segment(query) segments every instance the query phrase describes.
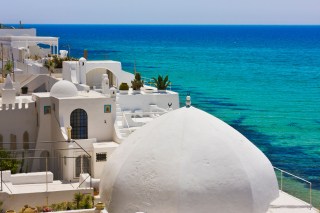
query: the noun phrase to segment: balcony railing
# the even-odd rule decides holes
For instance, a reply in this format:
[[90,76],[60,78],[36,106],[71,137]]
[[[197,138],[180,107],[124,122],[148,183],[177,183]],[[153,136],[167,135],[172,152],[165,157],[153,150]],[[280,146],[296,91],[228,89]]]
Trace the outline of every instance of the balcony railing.
[[[274,167],[278,181],[279,186],[280,190],[288,193],[306,202],[310,205],[310,208],[312,208],[312,183],[300,177],[283,170],[276,167]],[[297,182],[300,182],[304,185],[302,186],[297,185]]]

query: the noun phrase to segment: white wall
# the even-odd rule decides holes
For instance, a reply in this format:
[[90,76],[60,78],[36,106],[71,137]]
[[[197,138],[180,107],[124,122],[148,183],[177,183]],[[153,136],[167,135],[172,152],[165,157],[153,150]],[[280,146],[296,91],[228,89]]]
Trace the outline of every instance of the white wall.
[[[55,107],[59,112],[59,118],[63,117],[64,126],[66,127],[70,126],[70,115],[75,109],[80,108],[86,111],[88,116],[88,138],[95,138],[99,141],[111,141],[113,132],[113,122],[115,118],[115,114],[116,110],[115,105],[115,101],[110,98],[104,97],[106,98],[80,98],[62,99],[64,98],[59,99],[59,105]],[[104,105],[111,105],[112,110],[111,113],[104,113]]]
[[[35,100],[36,98],[38,117],[37,115],[38,123],[38,127],[37,125],[38,131],[36,149],[45,151],[45,150],[49,151],[49,157],[53,157],[53,153],[51,151],[52,144],[48,143],[41,143],[44,141],[52,141],[51,132],[52,128],[51,127],[51,114],[44,114],[44,106],[52,106],[51,101],[50,97],[41,97],[34,95]],[[43,168],[40,167],[41,161],[44,163],[45,159],[35,159],[33,162],[33,171],[43,171]],[[51,160],[50,162],[49,160],[48,170],[52,170],[53,166],[53,160]],[[35,157],[40,157],[42,152],[43,151],[38,151],[35,153]],[[51,108],[51,113],[53,113],[52,107]]]
[[23,173],[15,174],[11,175],[10,180],[11,183],[15,185],[22,184],[35,184],[44,183],[48,182],[49,183],[53,182],[53,176],[52,172],[34,172],[32,173]]
[[13,209],[17,212],[19,212],[23,206],[27,204],[33,207],[38,206],[46,206],[47,204],[47,196],[48,198],[48,205],[69,201],[73,201],[74,195],[74,194],[79,192],[85,194],[92,194],[92,189],[76,189],[74,190],[66,190],[60,191],[46,192],[34,193],[30,194],[26,193],[16,194],[9,194],[2,192],[0,192],[0,200],[4,201],[3,208],[5,210]]
[[161,108],[167,109],[168,107],[168,103],[172,103],[172,104],[171,108],[175,109],[179,108],[179,98],[178,93],[172,92],[166,92],[168,93],[164,93],[142,94],[137,94],[119,95],[118,103],[119,103],[122,110],[123,111],[128,110],[132,111],[137,110],[142,110],[146,112],[148,112],[151,104],[157,105]]
[[[134,78],[134,75],[130,73],[123,71],[122,68],[121,63],[116,61],[87,61],[86,64],[86,74],[91,71],[95,69],[99,72],[100,69],[109,70],[116,76],[118,82],[115,83],[119,86],[121,82],[125,82],[129,85],[131,85],[131,80],[135,79]],[[72,65],[77,71],[76,72],[77,77],[76,78],[79,83],[80,83],[80,77],[81,73],[79,71],[80,67],[79,62],[75,62],[65,61],[67,62],[63,62],[63,72],[62,70],[63,75],[63,79],[67,80],[72,82],[71,77],[71,69]]]
[[[18,103],[15,104],[15,109],[9,108],[11,109],[6,110],[4,106],[0,111],[0,116],[1,120],[0,125],[0,133],[3,137],[4,142],[10,142],[10,134],[13,134],[17,136],[17,149],[23,149],[23,135],[26,130],[29,134],[29,141],[33,142],[36,140],[37,130],[36,111],[34,102],[30,102],[29,104],[23,104],[21,109]],[[8,143],[3,145],[5,149],[10,149],[10,144]]]
[[[51,97],[52,102],[55,106],[55,111],[52,111],[51,126],[52,131],[51,134],[52,140],[63,141],[68,138],[62,136],[61,127],[64,132],[70,124],[70,116],[73,110],[80,108],[86,111],[88,116],[88,140],[77,140],[85,149],[87,151],[92,155],[92,143],[99,141],[111,141],[113,137],[113,125],[116,113],[115,102],[110,98],[100,96],[97,98],[82,98],[84,97],[66,99],[62,98],[60,99]],[[65,180],[75,180],[74,171],[75,166],[74,163],[77,156],[86,153],[81,150],[76,150],[72,149],[70,150],[60,151],[57,157],[61,160],[54,165],[55,177],[63,178]],[[66,143],[58,143],[54,145],[54,149],[68,149],[70,144]],[[104,113],[104,105],[111,105],[112,110],[111,113]],[[70,157],[75,157],[73,158],[66,158],[66,164],[65,166],[63,156]],[[77,145],[73,144],[73,148],[79,148]]]
[[30,28],[32,29],[0,29],[0,36],[36,36],[36,29],[34,28]]
[[[93,144],[94,148],[93,150],[92,161],[92,177],[101,179],[101,176],[102,172],[106,164],[114,150],[120,145],[114,142],[107,142],[109,143],[105,143],[99,144],[100,143]],[[97,163],[96,154],[98,153],[107,153],[107,161],[98,161]]]

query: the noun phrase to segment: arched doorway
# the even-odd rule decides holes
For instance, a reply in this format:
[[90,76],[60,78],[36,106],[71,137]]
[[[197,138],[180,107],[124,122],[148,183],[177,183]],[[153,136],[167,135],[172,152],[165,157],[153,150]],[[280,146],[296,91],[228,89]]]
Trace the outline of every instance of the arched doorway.
[[107,70],[108,80],[109,78],[109,83],[110,87],[116,86],[115,83],[116,80],[114,75],[111,71],[107,69],[106,72]]
[[88,137],[88,117],[86,111],[82,109],[76,109],[71,113],[70,118],[70,124],[72,128],[71,133],[71,138],[74,139],[87,139]]
[[103,74],[107,74],[108,75],[109,83],[110,87],[115,86],[117,85],[115,85],[117,81],[116,75],[110,70],[105,68],[95,68],[86,73],[86,84],[92,88],[94,86],[97,88],[101,88],[102,76]]
[[101,88],[102,76],[103,74],[107,74],[106,69],[104,68],[97,68],[90,70],[86,75],[86,84],[92,88],[92,87]]
[[75,160],[75,176],[78,177],[79,177],[81,173],[87,173],[91,174],[91,167],[90,158],[86,155],[82,155],[78,156]]

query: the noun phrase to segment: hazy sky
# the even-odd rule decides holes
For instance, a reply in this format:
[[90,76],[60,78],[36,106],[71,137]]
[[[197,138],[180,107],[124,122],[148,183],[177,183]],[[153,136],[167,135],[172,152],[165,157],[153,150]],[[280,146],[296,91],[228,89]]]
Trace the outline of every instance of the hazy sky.
[[72,0],[32,0],[28,1],[24,0],[1,0],[0,7],[0,23],[18,23],[20,19],[24,23],[78,23],[87,24],[91,23],[102,24],[316,24],[320,25],[320,0],[156,0]]

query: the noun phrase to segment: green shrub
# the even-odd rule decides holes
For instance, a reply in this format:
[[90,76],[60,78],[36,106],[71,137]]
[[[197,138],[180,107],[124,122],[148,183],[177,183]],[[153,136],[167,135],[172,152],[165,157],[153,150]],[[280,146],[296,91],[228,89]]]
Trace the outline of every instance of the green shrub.
[[129,87],[127,83],[121,83],[119,89],[120,90],[129,90]]
[[[54,211],[77,210],[75,209],[89,209],[94,207],[93,202],[94,204],[94,197],[90,194],[83,194],[79,192],[80,193],[75,193],[74,196],[73,202],[63,202],[50,205],[51,210]],[[43,208],[44,210],[44,207]]]
[[10,74],[13,70],[14,65],[12,61],[10,60],[8,60],[4,66],[4,71],[5,75],[8,74]]
[[135,75],[135,79],[132,81],[131,82],[132,86],[131,86],[133,90],[138,90],[142,87],[143,87],[144,82],[143,81],[142,79],[141,81],[141,77],[140,73],[137,72]]
[[11,153],[4,150],[5,149],[0,148],[0,169],[3,170],[11,170],[11,173],[14,174],[16,173],[21,163],[21,161],[19,160],[11,159],[9,159],[14,157],[10,154]]
[[158,78],[153,77],[152,80],[153,78],[153,83],[159,91],[160,90],[166,90],[166,89],[169,85],[171,83],[168,78],[168,75],[163,78],[163,76],[158,75]]

